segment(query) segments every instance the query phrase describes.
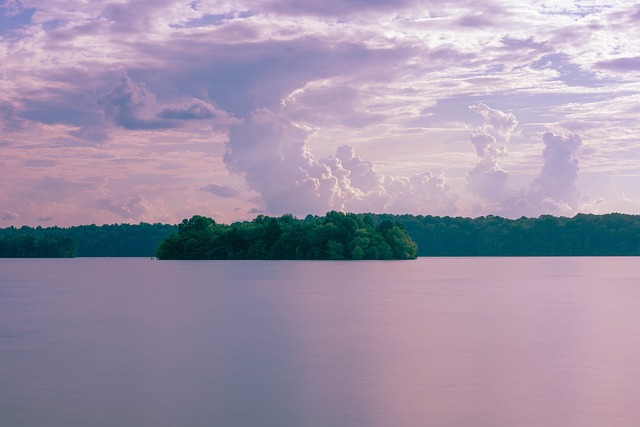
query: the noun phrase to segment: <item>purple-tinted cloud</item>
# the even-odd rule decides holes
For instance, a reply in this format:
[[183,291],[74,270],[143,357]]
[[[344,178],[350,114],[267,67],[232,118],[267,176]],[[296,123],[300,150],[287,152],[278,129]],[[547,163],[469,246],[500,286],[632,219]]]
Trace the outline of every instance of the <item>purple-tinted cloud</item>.
[[534,41],[533,36],[526,39],[521,39],[509,37],[505,37],[501,39],[501,43],[507,48],[517,50],[524,49],[537,51],[541,51],[547,47],[546,43]]
[[538,175],[527,188],[514,188],[508,185],[510,174],[500,166],[499,159],[507,155],[505,147],[497,145],[496,138],[489,131],[499,134],[509,134],[514,131],[517,121],[514,116],[481,104],[481,107],[473,106],[474,110],[480,112],[487,122],[483,131],[471,133],[470,140],[478,157],[477,165],[468,173],[467,181],[469,190],[485,199],[488,204],[483,209],[490,209],[492,213],[512,217],[524,215],[534,216],[542,213],[567,214],[574,212],[579,208],[579,196],[576,185],[579,168],[577,154],[582,146],[581,138],[575,134],[560,136],[550,132],[544,133],[542,137],[545,147],[542,154],[544,163]]
[[578,64],[572,63],[568,55],[560,53],[553,53],[544,56],[532,64],[532,69],[537,70],[552,69],[558,73],[558,79],[571,86],[581,86],[590,87],[602,85],[603,81],[598,80],[593,72],[586,70]]
[[[640,204],[633,177],[640,175],[635,156],[640,124],[637,117],[638,57],[634,44],[639,6],[618,0],[595,6],[577,2],[480,2],[468,0],[319,1],[265,0],[231,3],[165,0],[124,0],[116,2],[0,0],[0,134],[0,207],[17,215],[0,223],[37,222],[38,215],[66,222],[172,218],[176,215],[210,212],[229,222],[252,212],[324,213],[328,208],[396,212],[525,215],[585,210],[586,192],[608,199],[599,209],[613,209],[609,202],[625,192],[624,209]],[[563,158],[538,137],[549,131],[578,130],[592,151],[575,150]],[[607,188],[591,174],[624,168]],[[232,189],[246,187],[225,172],[243,176],[252,193],[236,196]],[[83,187],[87,177],[96,175],[106,180]],[[206,191],[222,197],[213,209]],[[32,209],[21,206],[23,200],[34,200]],[[577,182],[577,172],[588,177]],[[215,187],[206,186],[215,175]]]
[[577,157],[578,150],[582,147],[582,140],[577,134],[559,135],[547,131],[543,136],[545,147],[543,152],[544,164],[539,175],[531,185],[531,196],[536,203],[551,202],[558,205],[564,204],[572,209],[578,208],[578,196],[576,184],[579,168],[579,163]]
[[268,0],[264,2],[262,7],[266,10],[286,15],[312,15],[342,17],[346,15],[360,14],[372,11],[385,12],[402,10],[417,2],[414,0],[309,0],[305,1],[287,0]]
[[295,92],[285,100],[288,114],[293,119],[319,125],[339,124],[350,127],[361,128],[383,120],[385,115],[368,112],[358,105],[361,94],[357,89],[348,85],[331,85],[327,84],[314,87],[306,87]]
[[306,147],[307,132],[292,124],[285,114],[264,109],[254,112],[251,120],[232,128],[224,159],[230,171],[244,176],[248,184],[260,194],[268,213],[274,214],[289,213],[304,215],[308,213],[321,214],[331,209],[364,212],[388,211],[393,212],[450,212],[455,209],[455,202],[458,196],[451,191],[442,176],[436,177],[429,172],[418,174],[410,178],[387,177],[379,173],[372,164],[359,158],[350,146],[339,147],[335,156],[317,160]]
[[191,65],[177,70],[169,76],[185,91],[197,93],[205,90],[218,107],[236,117],[249,117],[252,111],[262,108],[272,108],[297,89],[303,88],[307,83],[337,76],[347,76],[361,73],[365,75],[375,68],[381,74],[378,78],[391,81],[403,62],[413,53],[409,50],[400,48],[396,49],[370,48],[358,43],[333,42],[317,37],[281,41],[271,40],[261,42],[239,43],[232,46],[207,43],[186,43],[178,41],[169,44],[170,48],[180,53],[180,61]]
[[157,116],[162,119],[185,120],[201,120],[210,119],[217,123],[228,125],[239,123],[238,119],[233,118],[227,113],[215,107],[215,106],[200,99],[195,98],[186,102],[179,106],[173,106],[165,107]]
[[214,184],[209,184],[200,188],[201,191],[205,191],[224,198],[230,198],[237,197],[241,195],[241,193],[234,189],[230,187],[224,185]]
[[628,57],[612,59],[613,60],[601,61],[595,64],[597,68],[611,70],[621,72],[625,72],[640,71],[640,56],[635,57]]
[[52,100],[43,101],[31,99],[25,99],[21,102],[24,104],[23,109],[19,114],[20,118],[44,124],[63,124],[76,126],[91,125],[95,125],[100,122],[100,117],[94,107],[75,93],[65,93],[61,92]]
[[143,195],[132,195],[123,200],[114,201],[111,197],[107,197],[96,200],[96,207],[114,213],[127,220],[140,220],[149,209],[148,202]]
[[479,103],[470,106],[469,109],[480,114],[485,120],[485,128],[489,131],[501,137],[503,140],[508,141],[512,133],[518,124],[518,122],[513,114],[490,108],[490,107],[483,103]]
[[101,94],[99,98],[99,103],[104,109],[106,116],[111,119],[118,125],[130,130],[145,130],[164,129],[174,127],[174,124],[166,120],[155,119],[156,103],[155,95],[147,89],[144,83],[138,83],[134,81],[124,72],[119,79],[108,92]]
[[483,14],[475,14],[471,15],[467,15],[457,20],[454,24],[462,27],[477,28],[487,27],[495,25],[491,18]]
[[475,150],[478,157],[478,161],[474,168],[468,174],[467,180],[469,189],[473,192],[489,200],[503,204],[508,196],[506,187],[509,173],[501,168],[499,164],[499,158],[506,155],[506,150],[504,146],[497,146],[495,137],[485,132],[478,132],[470,134],[470,140]]
[[112,31],[119,33],[138,33],[147,31],[152,23],[151,18],[155,12],[160,11],[172,3],[172,0],[129,0],[128,2],[120,3],[116,3],[110,2],[105,5],[99,17],[108,22]]
[[17,213],[9,210],[3,210],[0,214],[0,219],[1,219],[5,221],[15,221],[21,218],[20,214]]

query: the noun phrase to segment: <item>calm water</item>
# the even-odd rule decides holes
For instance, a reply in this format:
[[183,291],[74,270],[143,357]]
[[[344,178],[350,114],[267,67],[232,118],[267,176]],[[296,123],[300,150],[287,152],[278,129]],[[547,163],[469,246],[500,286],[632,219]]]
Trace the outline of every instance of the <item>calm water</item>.
[[396,262],[177,262],[136,259],[0,260],[0,427],[147,427],[184,427],[499,426],[640,426],[640,260],[636,258],[476,258],[472,259],[424,259]]

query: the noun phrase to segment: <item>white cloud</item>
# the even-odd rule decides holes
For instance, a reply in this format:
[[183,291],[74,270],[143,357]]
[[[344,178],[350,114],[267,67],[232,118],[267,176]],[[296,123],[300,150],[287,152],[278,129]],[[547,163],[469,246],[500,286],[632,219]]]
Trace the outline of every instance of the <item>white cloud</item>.
[[284,113],[263,109],[254,113],[250,121],[232,128],[225,159],[230,170],[245,177],[250,186],[259,192],[268,212],[274,214],[291,213],[301,215],[309,213],[322,214],[330,210],[343,210],[361,212],[421,212],[442,213],[455,211],[455,202],[458,196],[451,191],[442,175],[435,177],[430,171],[407,178],[389,177],[379,173],[371,162],[366,161],[357,156],[350,146],[339,146],[335,156],[317,160],[306,147],[307,132],[293,124]]

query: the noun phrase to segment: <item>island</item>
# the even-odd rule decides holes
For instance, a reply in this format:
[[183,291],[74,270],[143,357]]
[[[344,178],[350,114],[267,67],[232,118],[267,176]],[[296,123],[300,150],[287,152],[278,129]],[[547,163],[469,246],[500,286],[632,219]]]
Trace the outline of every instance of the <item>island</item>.
[[170,236],[158,246],[157,257],[162,260],[203,260],[236,259],[269,260],[396,260],[414,259],[417,257],[418,248],[401,223],[386,219],[376,224],[373,216],[332,211],[321,217],[308,215],[305,219],[298,219],[289,214],[278,217],[258,216],[252,221],[235,223],[230,225],[217,224],[213,219],[196,215],[178,225],[178,233]]

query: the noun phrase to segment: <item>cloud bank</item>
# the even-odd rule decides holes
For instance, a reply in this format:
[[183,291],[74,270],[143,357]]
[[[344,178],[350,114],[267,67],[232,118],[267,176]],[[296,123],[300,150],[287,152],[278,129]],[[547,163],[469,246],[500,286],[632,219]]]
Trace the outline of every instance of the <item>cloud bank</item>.
[[443,176],[435,176],[428,171],[406,178],[385,176],[377,171],[373,164],[358,157],[353,148],[347,145],[339,146],[335,155],[317,160],[306,147],[308,132],[292,123],[285,113],[262,109],[256,111],[246,123],[232,128],[224,159],[230,170],[243,176],[252,188],[258,191],[264,203],[267,212],[279,214],[292,213],[300,215],[324,213],[329,210],[361,212],[373,212],[416,213],[426,210],[436,213],[443,213],[455,211],[456,194],[451,191]]
[[251,218],[256,213],[323,213],[329,209],[422,214],[532,216],[547,213],[571,215],[578,212],[640,212],[640,144],[640,95],[638,6],[622,0],[596,2],[420,1],[304,1],[283,0],[90,2],[77,0],[20,0],[0,4],[0,226],[47,223],[63,225],[143,220],[176,222],[192,214],[208,214],[224,222]]

